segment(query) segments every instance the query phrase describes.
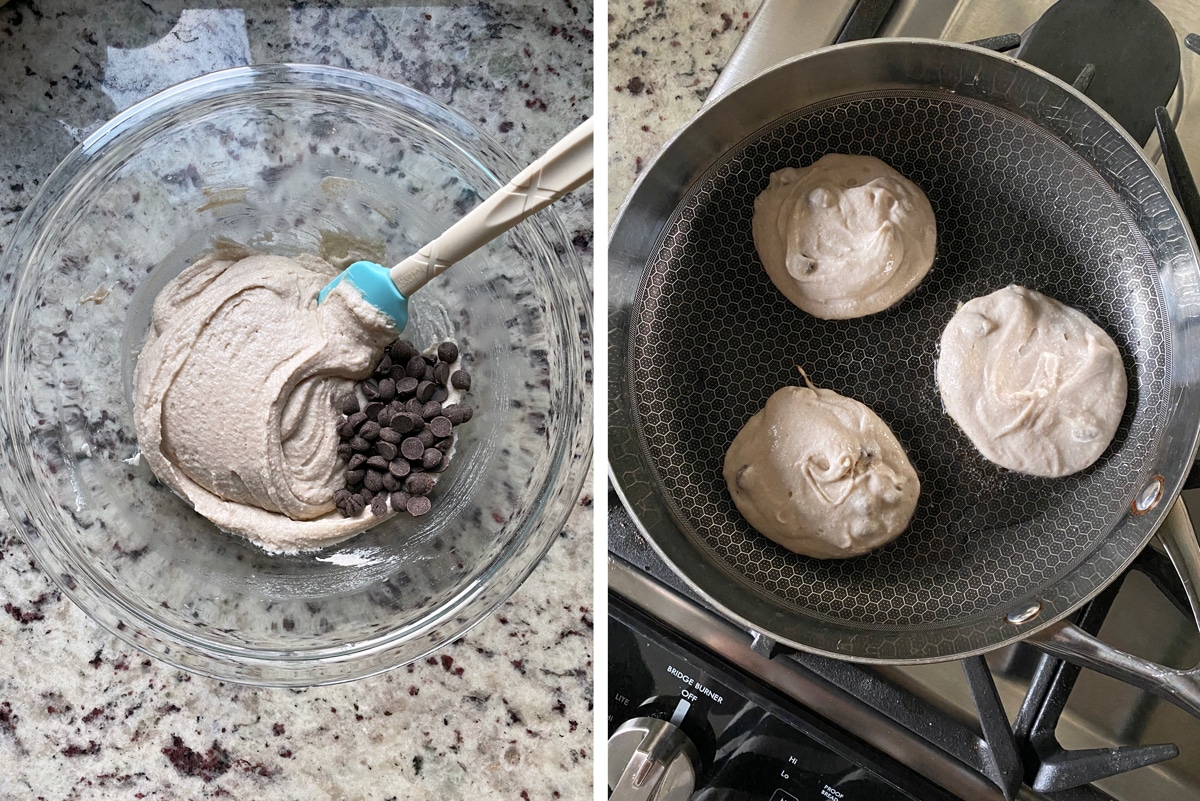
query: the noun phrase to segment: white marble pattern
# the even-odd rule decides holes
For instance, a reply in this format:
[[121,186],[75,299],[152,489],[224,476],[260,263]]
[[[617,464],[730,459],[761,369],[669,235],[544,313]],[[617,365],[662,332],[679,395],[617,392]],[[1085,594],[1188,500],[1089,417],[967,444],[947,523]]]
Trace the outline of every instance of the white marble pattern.
[[180,82],[229,66],[251,63],[245,13],[242,9],[184,9],[170,32],[159,40],[140,48],[107,47],[105,72],[102,88],[119,112],[147,96]]
[[700,109],[714,81],[734,50],[759,4],[758,0],[730,0],[696,3],[685,0],[614,0],[609,5],[609,69],[607,90],[609,106],[609,224],[615,219],[616,213],[639,175],[666,141]]
[[[367,799],[452,798],[591,799],[592,717],[591,500],[585,494],[555,545],[525,585],[492,617],[429,659],[378,677],[332,687],[294,691],[253,689],[195,677],[149,659],[102,630],[63,596],[33,562],[13,522],[0,510],[0,793],[2,799]],[[64,0],[13,0],[0,9],[0,210],[0,255],[11,238],[15,222],[53,166],[90,131],[145,94],[202,72],[248,63],[290,61],[335,64],[404,82],[445,102],[496,136],[518,161],[534,157],[592,111],[590,3],[423,6],[288,4],[251,0],[239,4]],[[592,254],[590,186],[560,208],[581,259],[590,265]]]

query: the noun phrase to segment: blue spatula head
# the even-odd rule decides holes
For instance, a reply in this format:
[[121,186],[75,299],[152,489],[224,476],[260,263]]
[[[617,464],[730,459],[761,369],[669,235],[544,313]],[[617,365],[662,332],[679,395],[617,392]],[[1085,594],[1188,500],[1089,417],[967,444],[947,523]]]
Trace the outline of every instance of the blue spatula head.
[[318,303],[324,302],[329,293],[344,280],[353,285],[367,302],[374,306],[393,320],[397,331],[403,331],[408,321],[407,300],[399,291],[391,279],[388,269],[376,263],[365,261],[358,261],[349,266],[319,292]]

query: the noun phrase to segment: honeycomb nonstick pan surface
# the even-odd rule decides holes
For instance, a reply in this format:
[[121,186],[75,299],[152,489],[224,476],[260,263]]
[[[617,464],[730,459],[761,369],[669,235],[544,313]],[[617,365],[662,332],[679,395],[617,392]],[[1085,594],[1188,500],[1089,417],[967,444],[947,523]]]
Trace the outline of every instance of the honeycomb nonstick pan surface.
[[[1171,388],[1171,325],[1154,255],[1124,199],[1086,159],[1042,126],[992,103],[945,92],[893,89],[843,96],[802,109],[761,128],[717,159],[690,188],[667,220],[649,253],[629,315],[624,352],[628,411],[655,490],[696,559],[676,567],[704,592],[721,583],[738,585],[732,597],[750,599],[733,613],[758,629],[804,647],[862,658],[921,661],[979,650],[1019,631],[1004,620],[1005,611],[1033,602],[1061,609],[1083,600],[1077,585],[1058,586],[1060,579],[1105,550],[1116,519],[1127,514],[1136,495],[1154,475]],[[934,378],[939,338],[959,304],[1009,284],[1028,286],[1081,310],[1111,335],[1123,355],[1130,391],[1119,431],[1099,462],[1081,473],[1057,480],[1015,474],[983,459],[942,408]],[[864,402],[884,419],[903,444],[922,481],[921,497],[910,527],[898,540],[862,558],[819,561],[788,552],[754,531],[736,510],[721,475],[723,456],[740,427],[782,386],[801,383],[797,365],[818,385]],[[795,308],[768,280],[755,251],[750,227],[754,200],[777,168],[806,166],[829,152],[877,156],[924,189],[933,207],[938,227],[937,257],[930,273],[913,293],[885,312],[854,320],[822,321]]]

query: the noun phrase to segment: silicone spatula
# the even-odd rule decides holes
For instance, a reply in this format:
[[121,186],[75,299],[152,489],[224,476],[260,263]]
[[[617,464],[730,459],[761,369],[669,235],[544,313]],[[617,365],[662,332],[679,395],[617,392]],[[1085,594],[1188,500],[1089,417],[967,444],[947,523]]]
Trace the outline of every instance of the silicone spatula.
[[523,170],[510,182],[473,209],[442,234],[415,253],[389,269],[373,262],[361,261],[353,263],[321,290],[318,302],[324,301],[330,291],[344,280],[352,284],[366,300],[390,317],[401,332],[405,328],[408,318],[408,299],[420,288],[454,264],[525,219],[591,179],[593,172],[593,119],[588,119],[549,149],[546,153]]

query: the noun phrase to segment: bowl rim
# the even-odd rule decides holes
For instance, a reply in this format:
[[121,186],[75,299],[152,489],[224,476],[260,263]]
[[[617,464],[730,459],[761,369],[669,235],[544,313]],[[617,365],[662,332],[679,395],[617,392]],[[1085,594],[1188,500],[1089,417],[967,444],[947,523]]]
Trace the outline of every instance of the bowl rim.
[[[468,583],[419,620],[382,635],[343,645],[284,651],[219,645],[163,623],[105,589],[85,564],[82,570],[42,535],[18,493],[21,472],[7,418],[0,419],[4,452],[0,498],[43,572],[47,572],[63,594],[110,633],[139,650],[180,669],[219,680],[266,687],[316,686],[360,679],[409,664],[458,639],[495,612],[530,575],[562,531],[584,486],[593,455],[593,400],[585,376],[591,356],[581,343],[594,333],[588,276],[556,211],[550,207],[522,226],[534,224],[557,260],[548,285],[557,302],[546,311],[582,346],[565,354],[579,380],[563,392],[568,404],[555,410],[573,423],[552,453],[547,475],[559,478],[538,488],[515,534]],[[126,108],[86,137],[54,168],[18,220],[9,246],[0,257],[0,275],[14,278],[13,289],[0,298],[0,309],[7,311],[26,271],[22,255],[37,237],[34,223],[63,202],[74,177],[119,143],[181,105],[243,93],[271,80],[353,92],[359,101],[402,106],[443,139],[447,139],[499,188],[521,165],[490,136],[444,104],[412,88],[384,78],[344,68],[312,64],[282,63],[237,67],[208,73],[166,88]],[[16,316],[8,313],[1,355],[3,402],[12,410],[16,396],[9,370]],[[447,130],[481,148],[482,154],[447,136]],[[419,642],[418,652],[405,652]],[[516,558],[525,559],[512,570]]]

